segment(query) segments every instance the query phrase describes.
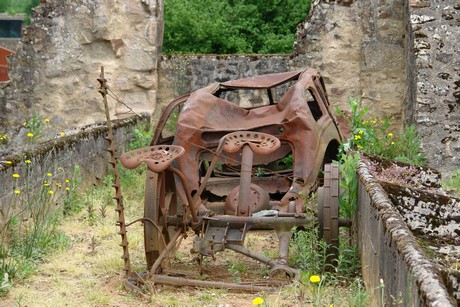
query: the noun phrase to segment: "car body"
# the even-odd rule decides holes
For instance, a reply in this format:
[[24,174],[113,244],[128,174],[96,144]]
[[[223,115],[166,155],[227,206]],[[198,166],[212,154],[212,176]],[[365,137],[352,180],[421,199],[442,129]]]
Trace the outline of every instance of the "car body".
[[[340,143],[344,137],[339,126],[343,126],[343,121],[339,122],[332,114],[324,82],[319,72],[313,69],[263,75],[209,85],[177,99],[167,106],[160,118],[152,140],[151,145],[177,145],[185,148],[185,153],[174,161],[174,166],[184,174],[186,183],[191,194],[195,195],[203,183],[205,189],[198,194],[202,201],[197,202],[197,210],[221,210],[229,195],[237,190],[240,180],[239,175],[242,158],[242,151],[233,153],[220,152],[218,160],[219,164],[207,181],[203,182],[209,163],[216,154],[221,139],[227,134],[240,131],[258,132],[274,136],[282,142],[279,148],[267,155],[254,154],[252,165],[253,172],[252,183],[269,194],[270,202],[269,208],[284,212],[305,212],[305,198],[316,189],[324,164],[336,159]],[[176,179],[174,189],[182,202],[186,202],[184,183]],[[171,119],[174,119],[175,130],[169,136],[165,135],[166,127],[171,126]]]

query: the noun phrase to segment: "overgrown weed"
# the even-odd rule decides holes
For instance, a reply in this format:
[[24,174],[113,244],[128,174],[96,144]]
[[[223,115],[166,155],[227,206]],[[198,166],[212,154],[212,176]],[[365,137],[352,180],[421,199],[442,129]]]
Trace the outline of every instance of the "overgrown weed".
[[[60,180],[64,172],[62,168],[54,166],[50,167],[48,172],[41,178],[37,178],[33,171],[33,166],[30,160],[25,160],[24,173],[13,173],[13,190],[8,199],[9,216],[0,230],[0,282],[1,286],[0,295],[5,295],[13,284],[30,276],[50,252],[65,249],[69,244],[69,238],[57,228],[63,215],[63,211],[68,184]],[[58,169],[54,174],[52,169]]]
[[381,118],[368,116],[368,106],[362,106],[361,98],[349,98],[350,115],[346,114],[337,108],[336,112],[347,120],[352,135],[342,144],[343,152],[355,151],[364,152],[369,154],[381,156],[391,159],[418,165],[426,165],[426,155],[421,149],[420,144],[420,140],[413,125],[407,125],[404,130],[395,132],[391,130],[394,119],[393,117],[387,117]]

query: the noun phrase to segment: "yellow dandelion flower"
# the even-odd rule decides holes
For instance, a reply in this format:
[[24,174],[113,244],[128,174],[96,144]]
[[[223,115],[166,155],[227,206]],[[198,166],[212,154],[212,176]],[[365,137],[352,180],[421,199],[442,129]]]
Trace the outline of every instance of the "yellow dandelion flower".
[[310,281],[310,282],[315,283],[317,283],[321,281],[321,280],[320,276],[316,275],[313,275],[309,277]]
[[6,161],[6,164],[11,165],[12,163],[12,161]]
[[52,194],[53,196],[54,192],[53,190],[49,190],[48,192],[51,196]]
[[59,189],[63,187],[62,186],[60,183],[56,183],[56,187]]
[[22,192],[20,190],[16,190],[13,192],[17,195],[18,195]]
[[257,298],[253,299],[253,305],[261,305],[265,302],[264,301],[261,297],[255,297]]
[[20,175],[16,173],[15,172],[12,176],[14,177],[12,178],[20,178]]
[[65,180],[66,183],[70,183],[70,180],[68,179]]
[[391,133],[388,133],[389,138],[390,137],[393,137],[393,133],[389,132]]
[[354,141],[355,139],[356,141],[361,139],[361,136],[359,135],[355,135],[354,137]]
[[27,132],[27,137],[32,137],[35,135],[33,133],[29,132],[28,134]]
[[31,162],[32,161],[28,159],[26,160],[25,161],[26,164],[30,164]]
[[61,132],[61,136],[65,136],[65,132]]
[[66,187],[65,190],[68,191],[71,189],[68,187]]
[[25,128],[27,126],[27,122],[24,122],[23,125]]
[[43,120],[47,123],[49,123],[49,119],[47,118],[46,118]]
[[394,145],[396,143],[394,142],[392,140],[391,145]]
[[44,183],[45,188],[46,187],[49,187],[51,185],[48,183]]
[[47,173],[48,178],[49,177],[53,176],[53,174],[51,173]]

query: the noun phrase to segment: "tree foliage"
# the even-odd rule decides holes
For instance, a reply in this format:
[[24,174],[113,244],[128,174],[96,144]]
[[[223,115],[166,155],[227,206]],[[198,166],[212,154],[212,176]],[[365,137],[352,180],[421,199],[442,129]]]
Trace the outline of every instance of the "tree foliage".
[[30,15],[32,8],[39,5],[40,1],[41,0],[0,0],[0,12],[9,14],[14,15],[14,14],[23,13],[26,15],[25,22],[27,25],[30,21]]
[[291,53],[297,25],[305,19],[309,12],[311,0],[217,0],[213,1],[203,0],[165,0],[165,29],[163,47],[165,53],[193,53],[212,54],[257,53],[261,54],[276,53]]

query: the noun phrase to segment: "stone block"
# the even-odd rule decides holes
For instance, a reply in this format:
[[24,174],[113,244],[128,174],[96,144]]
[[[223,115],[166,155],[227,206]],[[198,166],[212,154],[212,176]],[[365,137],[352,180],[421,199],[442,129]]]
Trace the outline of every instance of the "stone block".
[[126,46],[126,52],[124,56],[124,63],[125,67],[131,70],[138,71],[149,71],[157,68],[156,48],[145,48],[134,46]]
[[156,88],[157,86],[157,79],[155,75],[151,74],[136,74],[134,78],[134,83],[135,85],[144,89],[149,89]]
[[429,0],[409,0],[409,5],[413,8],[418,8],[429,7],[431,3],[431,1]]

